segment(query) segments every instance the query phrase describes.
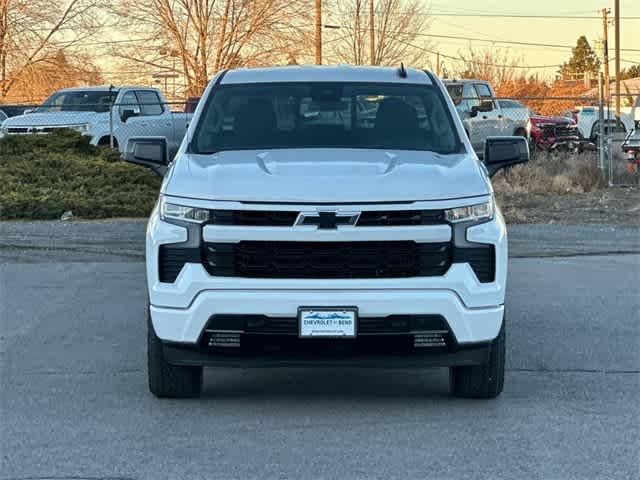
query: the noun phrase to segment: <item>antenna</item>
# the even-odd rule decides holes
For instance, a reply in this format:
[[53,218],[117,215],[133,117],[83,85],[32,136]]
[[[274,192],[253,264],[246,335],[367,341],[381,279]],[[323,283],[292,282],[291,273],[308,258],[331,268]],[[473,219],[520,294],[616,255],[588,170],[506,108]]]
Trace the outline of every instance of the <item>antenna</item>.
[[398,70],[398,75],[402,78],[406,78],[407,76],[407,72],[405,68],[403,63],[401,62],[400,68]]

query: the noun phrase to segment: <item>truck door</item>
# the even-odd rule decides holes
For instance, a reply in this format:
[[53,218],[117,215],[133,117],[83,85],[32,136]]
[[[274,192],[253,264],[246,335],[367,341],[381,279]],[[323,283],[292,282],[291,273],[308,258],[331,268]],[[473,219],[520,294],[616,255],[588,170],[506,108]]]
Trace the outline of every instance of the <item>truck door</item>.
[[463,99],[458,108],[461,114],[465,128],[469,135],[470,141],[477,154],[482,154],[484,149],[484,140],[487,135],[486,129],[480,113],[474,117],[471,116],[471,107],[480,105],[480,99],[474,87],[471,83],[465,83],[463,90]]
[[163,104],[157,92],[153,90],[137,90],[136,94],[140,103],[142,111],[142,115],[139,120],[139,124],[141,131],[139,135],[155,136],[166,137],[170,152],[174,149],[175,138],[171,113],[168,106]]
[[[505,133],[505,119],[499,106],[497,101],[494,98],[494,94],[486,83],[476,83],[474,86],[480,100],[480,102],[490,101],[493,106],[493,110],[488,112],[479,112],[478,117],[481,121],[485,133],[483,139],[483,145],[486,137],[490,136],[511,135],[513,132]],[[481,148],[484,149],[484,144]]]

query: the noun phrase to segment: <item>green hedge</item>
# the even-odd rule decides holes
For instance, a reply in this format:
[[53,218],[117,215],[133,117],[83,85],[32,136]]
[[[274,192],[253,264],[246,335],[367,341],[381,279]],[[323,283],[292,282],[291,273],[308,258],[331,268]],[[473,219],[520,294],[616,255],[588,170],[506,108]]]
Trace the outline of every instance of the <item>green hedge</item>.
[[84,218],[139,217],[148,216],[156,199],[161,179],[148,169],[121,161],[117,152],[104,147],[95,147],[89,144],[89,138],[72,131],[63,130],[49,135],[10,136],[0,139],[0,219],[57,219],[66,211],[72,211],[74,216]]

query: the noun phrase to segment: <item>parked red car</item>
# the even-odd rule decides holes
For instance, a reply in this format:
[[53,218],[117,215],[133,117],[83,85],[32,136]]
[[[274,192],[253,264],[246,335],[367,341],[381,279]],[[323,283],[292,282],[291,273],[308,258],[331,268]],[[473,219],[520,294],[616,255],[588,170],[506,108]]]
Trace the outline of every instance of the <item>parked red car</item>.
[[531,146],[536,150],[542,150],[546,151],[560,149],[574,150],[583,147],[584,140],[580,134],[575,120],[569,117],[557,116],[544,116],[531,111],[530,114],[530,130]]

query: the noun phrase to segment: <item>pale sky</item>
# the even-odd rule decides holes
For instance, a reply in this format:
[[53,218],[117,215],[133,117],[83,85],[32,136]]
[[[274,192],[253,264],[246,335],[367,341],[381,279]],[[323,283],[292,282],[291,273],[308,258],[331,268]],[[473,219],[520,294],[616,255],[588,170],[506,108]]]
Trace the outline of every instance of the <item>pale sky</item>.
[[[456,64],[443,56],[459,57],[460,52],[467,52],[470,44],[474,49],[495,48],[507,49],[512,57],[522,57],[523,65],[534,66],[552,65],[546,68],[532,68],[525,71],[529,75],[537,73],[543,78],[552,79],[559,65],[570,58],[571,50],[579,36],[584,34],[598,53],[597,42],[604,36],[600,11],[604,7],[611,8],[611,18],[613,19],[614,0],[531,0],[527,1],[509,0],[422,0],[425,13],[452,14],[444,16],[433,15],[428,34],[467,37],[488,41],[473,41],[445,38],[424,37],[424,42],[430,42],[431,46],[441,52],[445,65],[450,71],[455,69]],[[640,0],[621,0],[621,47],[637,51],[622,51],[621,56],[621,69],[640,62]],[[575,16],[594,17],[589,19],[545,18],[504,18],[463,16],[463,14],[495,14]],[[119,77],[114,70],[118,70],[116,61],[107,54],[99,55],[98,65],[103,68],[107,82]],[[494,40],[541,43],[563,45],[567,48],[555,48],[535,46],[496,44]],[[614,27],[609,25],[610,75],[614,76]],[[323,37],[326,41],[339,34],[339,30],[324,30]],[[124,34],[115,29],[106,35],[112,40]],[[424,64],[417,67],[435,65],[435,54],[429,63],[428,54]],[[330,13],[325,10],[324,22],[331,22]],[[301,61],[313,61],[313,54],[309,51],[309,56]],[[418,37],[415,44],[424,44]],[[629,20],[623,17],[637,17]],[[311,6],[314,1],[308,0]]]
[[[432,21],[430,32],[432,34],[551,44],[574,46],[578,37],[585,34],[592,46],[603,37],[603,26],[601,18],[585,19],[500,18],[451,16],[441,17],[435,16]],[[482,0],[424,1],[426,10],[430,4],[433,13],[481,14],[504,13],[526,15],[547,15],[600,16],[599,10],[609,6],[613,18],[614,0],[538,0],[526,1]],[[621,22],[621,47],[638,50],[621,52],[621,68],[640,63],[640,0],[620,0]],[[493,47],[509,47],[511,54],[524,57],[525,65],[541,65],[560,64],[571,56],[571,49],[496,44],[473,41],[474,48]],[[458,57],[458,52],[468,50],[469,41],[432,38],[434,45],[444,54]],[[609,25],[609,53],[611,60],[615,56],[614,27]],[[531,69],[530,73],[539,72],[550,77],[554,72],[554,68]],[[625,15],[639,18],[633,19],[624,19]],[[612,61],[610,67],[612,73],[614,65]]]

